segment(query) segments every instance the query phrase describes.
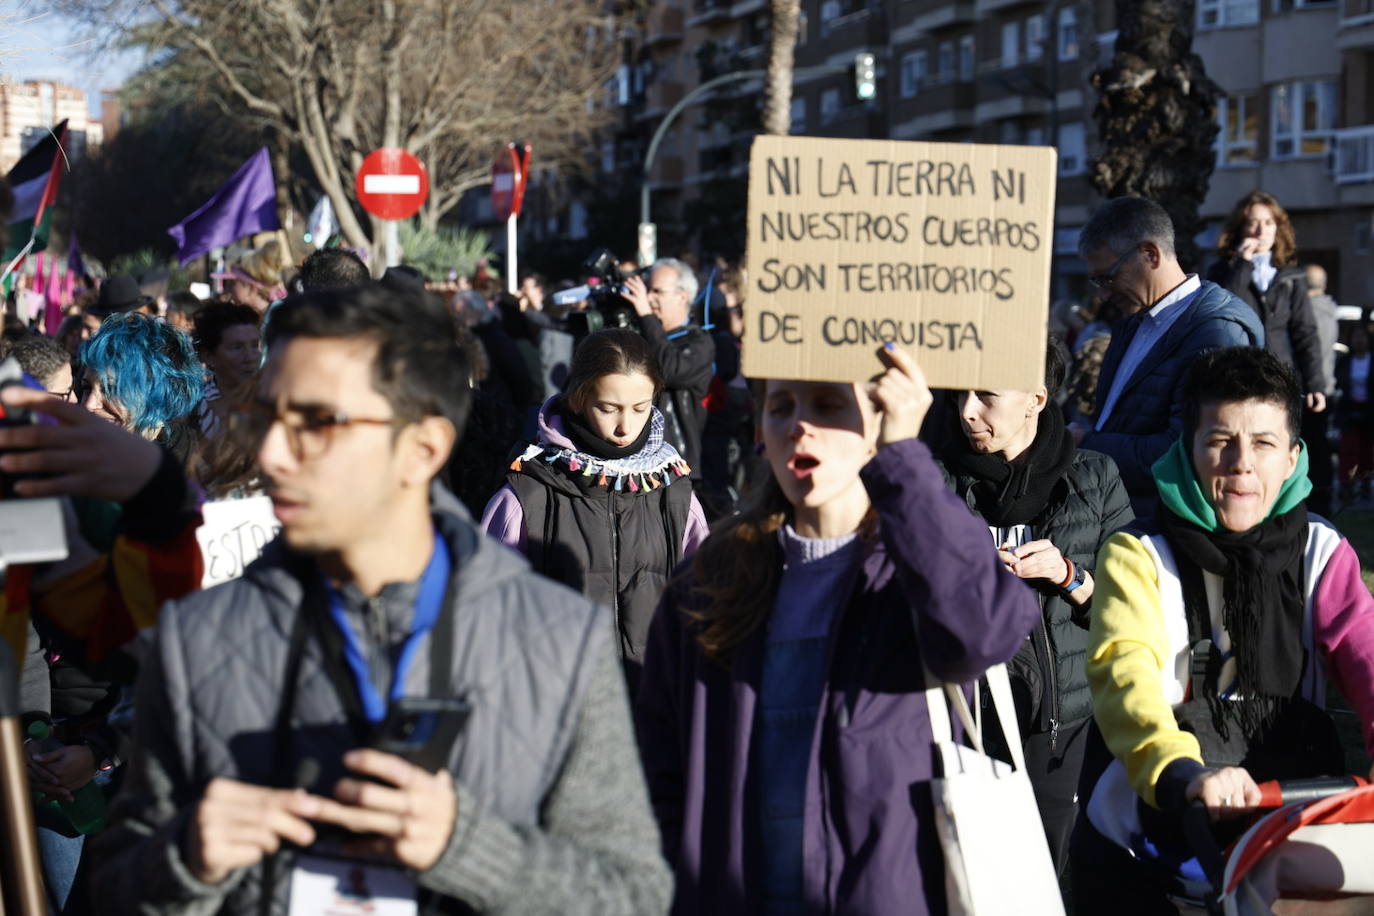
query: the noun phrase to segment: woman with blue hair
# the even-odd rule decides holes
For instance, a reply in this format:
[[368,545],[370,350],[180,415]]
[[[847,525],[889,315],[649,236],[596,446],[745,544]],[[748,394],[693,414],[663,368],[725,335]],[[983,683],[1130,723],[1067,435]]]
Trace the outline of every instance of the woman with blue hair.
[[191,427],[185,420],[201,397],[204,371],[186,335],[164,323],[136,312],[110,316],[82,347],[83,374],[78,387],[79,401],[90,411],[170,449],[184,461],[191,445]]

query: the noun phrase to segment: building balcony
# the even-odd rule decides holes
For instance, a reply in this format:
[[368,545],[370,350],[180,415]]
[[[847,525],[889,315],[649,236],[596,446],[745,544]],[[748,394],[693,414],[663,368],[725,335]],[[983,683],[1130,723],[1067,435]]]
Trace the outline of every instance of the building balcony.
[[730,0],[695,0],[693,14],[686,22],[688,29],[727,21],[732,18],[732,10]]
[[650,184],[651,190],[663,190],[681,187],[684,177],[684,160],[678,156],[659,156],[654,165],[653,174]]
[[1357,25],[1374,22],[1374,0],[1343,0],[1341,7],[1341,25],[1346,26]]
[[1033,0],[976,0],[976,11],[979,16],[983,16],[987,14],[1002,10],[1006,10],[1036,2]]
[[1374,182],[1374,124],[1337,130],[1334,134],[1334,142],[1335,152],[1333,166],[1334,177],[1336,184],[1349,184]]
[[658,6],[646,26],[644,44],[646,48],[662,47],[680,42],[684,36],[684,12],[680,7],[670,6]]
[[646,89],[644,106],[635,115],[635,119],[640,121],[657,118],[666,114],[668,110],[682,99],[685,93],[684,84],[678,81],[654,81]]
[[754,14],[762,11],[768,7],[767,0],[739,0],[731,6],[730,12],[732,17],[737,18]]

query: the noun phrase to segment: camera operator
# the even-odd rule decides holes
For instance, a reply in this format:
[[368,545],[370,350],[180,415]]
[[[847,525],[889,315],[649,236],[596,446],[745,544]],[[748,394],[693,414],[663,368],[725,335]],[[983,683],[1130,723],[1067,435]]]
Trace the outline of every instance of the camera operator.
[[665,437],[688,462],[694,482],[700,479],[701,440],[705,419],[704,399],[710,386],[715,358],[715,345],[709,334],[691,322],[691,305],[698,291],[697,279],[691,269],[680,261],[666,257],[654,263],[647,285],[639,275],[627,278],[624,295],[633,305],[643,335],[650,344],[662,373],[664,385],[657,404],[666,421]]

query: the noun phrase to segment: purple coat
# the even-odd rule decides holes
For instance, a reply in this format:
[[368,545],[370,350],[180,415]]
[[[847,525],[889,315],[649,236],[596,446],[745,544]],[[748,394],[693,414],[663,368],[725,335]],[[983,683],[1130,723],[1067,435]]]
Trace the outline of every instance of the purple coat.
[[[907,916],[944,912],[943,864],[927,785],[932,775],[932,739],[923,692],[922,659],[935,675],[949,682],[971,682],[991,665],[1010,659],[1040,617],[1036,596],[998,562],[983,522],[946,488],[925,444],[913,439],[883,448],[861,474],[880,519],[881,539],[866,550],[849,606],[831,631],[828,669],[807,780],[803,842],[806,905],[809,912]],[[750,758],[764,636],[762,629],[734,653],[729,669],[706,658],[697,647],[684,612],[692,584],[681,581],[665,595],[650,632],[636,713],[641,752],[668,859],[676,868],[676,914],[753,914],[759,912],[757,794]]]

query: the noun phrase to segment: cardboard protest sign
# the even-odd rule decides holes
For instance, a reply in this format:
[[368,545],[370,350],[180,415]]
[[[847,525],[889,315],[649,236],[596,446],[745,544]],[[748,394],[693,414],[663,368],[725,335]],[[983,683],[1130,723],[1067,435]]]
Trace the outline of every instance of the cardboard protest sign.
[[275,538],[280,526],[268,496],[207,502],[202,508],[203,523],[196,533],[204,561],[203,588],[229,581],[242,575],[244,568],[259,556],[266,544]]
[[1057,154],[1054,148],[761,136],[754,140],[750,161],[747,317],[742,370],[751,378],[791,378],[824,381],[861,381],[881,371],[874,351],[892,340],[916,355],[931,387],[1032,389],[1043,383]]

